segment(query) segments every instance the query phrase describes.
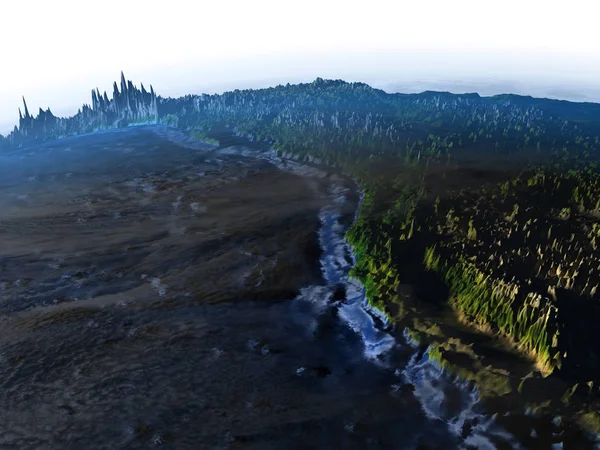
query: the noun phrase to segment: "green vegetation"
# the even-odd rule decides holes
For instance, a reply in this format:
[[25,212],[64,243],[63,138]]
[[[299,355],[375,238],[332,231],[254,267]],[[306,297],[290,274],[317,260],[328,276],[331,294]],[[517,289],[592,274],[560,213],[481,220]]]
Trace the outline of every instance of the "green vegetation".
[[184,129],[200,127],[204,129],[229,128],[256,141],[270,141],[277,150],[301,156],[309,155],[331,165],[350,167],[388,158],[395,158],[409,163],[451,157],[466,151],[485,156],[524,154],[552,156],[556,158],[592,154],[597,147],[600,134],[600,105],[585,105],[515,96],[480,97],[477,93],[456,95],[440,92],[425,92],[421,94],[389,94],[362,83],[347,83],[343,81],[318,79],[313,82],[258,90],[237,90],[218,95],[187,96],[179,99],[161,98],[158,106],[160,117],[178,117],[177,126]]
[[[385,312],[394,324],[407,328],[416,343],[430,347],[430,357],[449,370],[478,384],[482,396],[505,396],[512,392],[529,370],[512,373],[497,367],[468,342],[473,332],[464,329],[466,323],[488,336],[495,336],[499,351],[510,353],[510,347],[534,359],[545,373],[572,386],[600,380],[600,346],[594,332],[600,319],[596,295],[600,279],[600,262],[597,251],[600,234],[600,177],[597,164],[600,147],[600,105],[563,102],[510,95],[485,98],[478,95],[429,92],[408,95],[389,94],[360,83],[317,79],[312,83],[161,100],[158,107],[162,122],[182,129],[223,130],[271,145],[280,156],[314,161],[342,168],[358,180],[365,195],[358,219],[346,234],[358,257],[352,275],[363,281],[370,303]],[[568,395],[569,407],[595,392],[591,387],[586,394]],[[589,423],[597,420],[584,409],[573,409]],[[537,399],[536,408],[557,407],[555,403]],[[541,380],[532,378],[521,386],[526,391]]]
[[190,136],[195,139],[195,140],[214,145],[219,145],[219,141],[213,138],[208,137],[206,133],[200,130],[191,130],[190,132]]
[[130,120],[128,123],[128,126],[155,124],[156,122],[156,117],[152,116],[144,116],[146,117],[141,117],[134,120]]
[[529,291],[525,300],[520,305],[518,299],[519,285],[491,277],[478,269],[475,264],[460,258],[440,264],[440,257],[435,255],[434,249],[428,249],[425,258],[426,268],[441,272],[453,295],[450,304],[470,321],[488,327],[494,331],[499,331],[519,344],[521,348],[535,355],[543,368],[547,369],[561,363],[558,348],[558,329],[555,305],[544,305],[541,295]]
[[[157,98],[160,125],[188,131],[193,139],[224,146],[242,137],[276,150],[278,155],[341,168],[358,181],[365,195],[358,219],[346,234],[358,257],[351,274],[363,282],[370,303],[385,312],[392,323],[406,329],[417,345],[430,348],[429,356],[445,368],[477,384],[483,397],[523,395],[536,410],[551,410],[575,416],[588,427],[599,429],[597,387],[600,377],[600,344],[596,330],[600,319],[597,292],[600,281],[600,171],[600,105],[557,101],[512,95],[486,96],[427,91],[420,94],[390,94],[363,84],[317,78],[314,82],[256,90],[237,90],[219,95],[190,95],[180,98]],[[48,110],[33,130],[45,140],[94,130],[93,114],[86,108],[76,117],[58,121]],[[547,377],[524,376],[532,371],[529,363],[509,372],[484,354],[499,352],[521,362],[514,350],[535,360]],[[0,148],[12,145],[11,139],[0,136]],[[531,393],[539,390],[546,392],[541,399]],[[482,336],[496,340],[481,345]],[[560,381],[560,390],[546,387]]]
[[[436,344],[430,348],[428,355],[430,359],[434,360],[443,368],[463,379],[473,382],[479,389],[479,394],[480,398],[484,399],[488,397],[499,396],[509,394],[512,390],[508,373],[500,370],[496,371],[488,367],[484,367],[470,348],[464,346],[457,348],[457,344],[451,340],[442,344]],[[469,355],[469,364],[462,363],[455,363],[451,360],[458,355],[460,356]]]
[[160,117],[159,122],[160,123],[168,127],[172,127],[175,128],[178,126],[179,120],[177,115],[175,114],[167,114],[165,115]]

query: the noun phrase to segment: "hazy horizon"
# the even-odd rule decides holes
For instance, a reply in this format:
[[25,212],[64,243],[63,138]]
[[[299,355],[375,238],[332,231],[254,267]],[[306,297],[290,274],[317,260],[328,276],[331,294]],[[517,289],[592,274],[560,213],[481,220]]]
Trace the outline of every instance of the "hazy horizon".
[[50,107],[55,115],[70,116],[84,103],[91,103],[90,89],[97,87],[111,96],[113,81],[118,80],[121,70],[137,85],[153,86],[160,96],[177,96],[312,81],[317,77],[361,81],[390,92],[450,91],[456,93],[477,92],[483,95],[511,93],[577,101],[600,101],[600,42],[594,38],[594,19],[600,8],[583,0],[576,0],[565,10],[556,2],[505,2],[500,6],[486,6],[472,0],[449,3],[435,0],[420,5],[374,0],[368,5],[310,0],[299,5],[284,6],[274,1],[260,1],[249,4],[231,0],[205,6],[179,0],[171,1],[168,8],[158,2],[137,0],[121,4],[114,0],[100,3],[92,16],[89,7],[70,0],[52,2],[33,1],[26,5],[16,1],[2,7],[6,25],[0,29],[0,39],[8,44],[2,57],[13,64],[0,74],[0,133],[7,134],[18,122],[18,108],[22,106],[21,95],[25,96],[31,113]]

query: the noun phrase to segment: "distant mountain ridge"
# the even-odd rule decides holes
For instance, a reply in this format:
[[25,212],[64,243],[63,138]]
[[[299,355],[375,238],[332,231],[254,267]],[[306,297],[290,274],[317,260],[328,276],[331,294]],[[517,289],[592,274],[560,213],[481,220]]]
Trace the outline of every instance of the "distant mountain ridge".
[[[91,90],[91,105],[84,104],[73,117],[58,118],[49,110],[40,109],[36,117],[31,115],[23,98],[23,111],[19,110],[19,123],[9,135],[0,137],[0,149],[20,147],[63,137],[87,133],[99,130],[125,127],[137,124],[163,123],[188,129],[208,129],[216,119],[237,127],[236,120],[243,122],[256,111],[256,119],[278,122],[284,116],[327,113],[367,115],[371,113],[385,120],[380,126],[394,127],[393,123],[398,117],[402,117],[400,126],[406,126],[407,119],[416,124],[429,121],[428,127],[435,126],[434,116],[445,116],[444,123],[456,126],[455,121],[449,114],[459,106],[460,120],[477,121],[491,111],[497,115],[499,110],[505,117],[521,115],[526,123],[525,116],[551,118],[555,123],[569,121],[572,128],[589,128],[596,136],[600,126],[600,103],[581,103],[509,94],[483,97],[476,93],[454,94],[447,92],[427,91],[417,94],[387,93],[363,83],[351,83],[341,80],[327,80],[319,78],[310,83],[290,84],[261,89],[236,90],[219,94],[188,95],[180,98],[163,98],[157,95],[151,85],[148,92],[143,85],[139,89],[121,73],[120,86],[114,81],[112,98],[96,89]],[[419,108],[419,114],[413,114]],[[474,118],[466,119],[471,114]]]
[[23,96],[23,112],[19,107],[19,123],[10,134],[5,137],[0,135],[0,148],[11,147],[18,147],[42,142],[67,136],[82,134],[98,130],[124,127],[140,123],[158,123],[158,109],[157,96],[151,85],[149,93],[143,85],[138,89],[130,80],[126,81],[123,72],[121,72],[120,91],[116,81],[114,86],[111,100],[105,91],[102,95],[98,89],[92,90],[92,105],[84,104],[74,116],[64,118],[56,117],[49,108],[45,110],[40,108],[36,117],[30,114],[25,98]]

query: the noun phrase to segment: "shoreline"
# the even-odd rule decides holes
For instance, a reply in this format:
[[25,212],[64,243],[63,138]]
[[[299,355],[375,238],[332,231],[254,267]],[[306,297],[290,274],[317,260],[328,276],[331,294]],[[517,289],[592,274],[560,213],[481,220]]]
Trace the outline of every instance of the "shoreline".
[[[374,358],[374,362],[386,365],[386,355],[392,351],[410,355],[409,361],[402,369],[396,368],[396,372],[401,371],[405,383],[394,388],[398,390],[407,389],[413,390],[421,403],[421,409],[427,417],[444,420],[447,424],[449,432],[464,439],[466,445],[485,445],[480,448],[495,448],[495,439],[502,440],[514,447],[520,445],[515,434],[510,433],[496,421],[496,411],[485,404],[485,398],[481,396],[479,386],[450,367],[446,367],[433,357],[433,346],[413,341],[407,328],[398,323],[387,313],[371,303],[367,295],[367,289],[358,278],[349,274],[346,283],[357,287],[361,293],[360,308],[371,320],[375,329],[389,337],[389,341],[382,340],[384,345],[389,346]],[[353,246],[347,239],[346,233],[359,218],[363,199],[365,194],[357,180],[352,177],[360,198],[354,220],[345,230],[343,238],[352,255],[352,268],[356,264],[357,256]],[[451,391],[463,398],[463,407],[453,414],[444,411],[443,404],[450,403]],[[431,396],[429,381],[441,384],[433,390],[438,390],[443,399],[439,405]],[[463,431],[467,428],[472,429],[466,437]],[[483,411],[478,410],[482,405]]]
[[[450,307],[444,308],[445,314],[441,317],[425,305],[415,308],[414,299],[407,318],[397,321],[388,313],[371,304],[366,292],[366,288],[358,278],[349,277],[348,281],[360,284],[356,288],[361,291],[362,302],[361,309],[375,322],[379,321],[382,326],[378,329],[389,330],[396,342],[401,342],[405,337],[407,329],[409,335],[421,337],[421,343],[417,345],[417,352],[428,357],[440,370],[460,377],[464,380],[477,386],[477,397],[473,404],[489,405],[491,411],[507,411],[507,407],[498,408],[498,400],[534,409],[539,408],[529,402],[523,402],[518,399],[523,380],[536,377],[536,369],[528,357],[516,349],[508,347],[497,335],[484,333],[472,324],[462,323],[454,310]],[[354,193],[359,197],[352,221],[345,227],[344,240],[351,250],[354,267],[357,257],[354,248],[347,240],[346,233],[358,220],[363,203],[364,193],[357,179],[338,167],[332,167],[318,162],[300,161],[292,155],[279,155],[276,149],[257,148],[259,144],[249,140],[250,145],[236,144],[213,149],[215,156],[224,149],[226,154],[239,154],[266,160],[283,170],[302,176],[320,171],[325,177],[334,173],[340,174],[347,180],[351,180],[354,186]],[[500,367],[489,363],[485,353],[498,351],[502,354]],[[479,366],[474,372],[464,372],[465,368],[455,362],[457,358]],[[188,135],[187,131],[174,129],[174,134]],[[517,371],[503,369],[506,365],[518,367]],[[386,307],[398,305],[388,300],[383,303]],[[438,332],[440,325],[445,329],[441,336]],[[470,336],[473,340],[465,340],[465,336]],[[574,416],[574,421],[581,422]],[[534,391],[541,389],[533,387]],[[477,348],[473,349],[475,343]]]
[[[353,247],[346,238],[346,233],[359,218],[363,205],[364,193],[356,179],[337,168],[332,168],[326,165],[285,160],[268,152],[253,151],[251,156],[266,160],[277,165],[273,158],[280,159],[286,166],[286,170],[300,176],[322,172],[324,177],[329,177],[334,173],[341,177],[347,186],[354,184],[354,189],[350,189],[353,195],[358,195],[358,202],[351,204],[356,206],[352,212],[348,210],[344,218],[340,216],[341,227],[344,231],[340,235],[344,244],[350,248],[350,253],[353,257],[352,266],[356,265],[356,254]],[[390,318],[387,314],[371,304],[366,295],[366,288],[358,279],[348,276],[347,283],[354,286],[357,300],[353,305],[359,307],[373,322],[373,327],[379,331],[392,336],[395,340],[397,346],[406,341],[404,337],[405,330],[402,326],[403,320],[396,323],[392,320],[384,321]],[[425,330],[416,330],[417,333],[426,334],[427,329],[434,330],[434,325],[441,325],[451,331],[455,331],[460,334],[466,329],[473,333],[473,327],[462,324],[456,317],[446,317],[438,324],[435,317],[428,308],[422,308],[414,314],[411,312],[411,319],[406,321],[414,332],[416,328],[411,321],[416,318],[424,321]],[[429,365],[437,367],[446,378],[456,372],[456,367],[446,366],[434,359],[435,353],[434,347],[423,342],[414,350],[415,361],[411,362],[416,370],[429,370]],[[463,349],[467,355],[471,351],[477,356],[476,351],[468,349],[470,342],[462,342],[451,335],[447,336],[440,336],[433,333],[428,339],[438,339],[445,345],[454,345],[453,349],[438,352],[438,356],[442,358],[449,355],[451,356]],[[514,384],[519,386],[521,372],[517,372],[517,376],[508,373],[507,378],[514,379]],[[208,150],[206,154],[213,158],[219,158],[219,150]],[[514,386],[509,398],[516,399],[517,388]],[[483,403],[481,398],[473,398],[475,404]],[[464,385],[468,388],[465,392],[471,395],[470,386]],[[315,218],[315,224],[319,224],[320,212],[318,218]],[[315,233],[319,233],[321,227],[316,226]],[[320,262],[319,256],[314,265],[318,266]],[[489,348],[494,348],[498,345],[490,345]],[[497,336],[491,336],[492,339],[497,340]],[[348,226],[347,222],[354,217]],[[318,167],[326,168],[328,170],[322,170]],[[522,401],[523,407],[527,404]],[[483,391],[479,389],[477,393]],[[488,409],[493,411],[493,407]],[[122,130],[114,130],[118,132]],[[490,405],[494,405],[493,401]]]
[[[580,429],[588,443],[600,441],[600,418],[591,410],[573,411],[569,403],[573,389],[567,382],[553,377],[539,366],[537,358],[495,333],[485,331],[482,326],[462,320],[456,310],[448,304],[441,313],[426,305],[415,305],[415,297],[410,303],[406,316],[399,320],[372,304],[366,293],[364,286],[358,278],[353,277],[365,290],[364,310],[376,319],[380,319],[384,329],[389,331],[395,339],[404,338],[406,342],[415,346],[417,352],[427,356],[442,372],[451,374],[473,385],[476,390],[474,405],[480,404],[491,414],[501,414],[514,417],[510,421],[518,422],[518,417],[534,416],[548,428],[558,428],[561,434],[574,425]],[[358,187],[362,199],[352,225],[358,220],[364,194],[357,180],[350,176]],[[387,307],[397,308],[398,304],[386,298],[382,303]],[[502,355],[497,362],[489,361],[487,353]],[[472,362],[480,366],[471,372],[467,368]],[[464,336],[472,336],[473,340],[465,340]],[[438,335],[441,324],[444,333]],[[355,256],[354,247],[349,243]],[[542,380],[536,384],[535,379]],[[519,410],[514,409],[518,404]]]

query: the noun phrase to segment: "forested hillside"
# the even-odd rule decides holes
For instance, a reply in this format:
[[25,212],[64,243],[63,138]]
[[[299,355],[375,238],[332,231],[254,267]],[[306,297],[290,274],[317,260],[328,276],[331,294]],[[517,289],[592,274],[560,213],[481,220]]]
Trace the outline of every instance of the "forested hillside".
[[[255,90],[238,90],[218,95],[191,95],[174,99],[147,94],[122,81],[123,92],[129,92],[152,112],[155,104],[158,123],[186,131],[194,138],[216,143],[233,134],[264,143],[264,148],[273,148],[280,156],[338,167],[357,178],[365,195],[359,218],[347,235],[359,258],[353,273],[365,284],[370,301],[386,312],[395,326],[407,328],[444,365],[488,387],[488,391],[499,397],[523,388],[522,374],[488,369],[487,358],[476,351],[459,326],[473,327],[531,358],[543,373],[562,383],[549,406],[574,408],[589,423],[597,421],[595,413],[600,379],[600,341],[595,330],[600,320],[599,290],[600,282],[600,176],[597,163],[600,152],[600,104],[576,103],[512,95],[486,96],[429,92],[418,94],[390,94],[361,83],[318,79],[310,83]],[[98,119],[106,108],[114,126],[133,125],[133,119],[148,115],[144,108],[120,107],[124,97],[115,86],[115,100],[111,103],[96,94],[93,109],[85,108],[79,117],[83,127],[70,133],[91,131],[86,116],[105,126],[113,126]],[[7,138],[0,137],[0,149],[27,145],[29,135],[19,128]],[[27,117],[26,130],[45,130],[34,124],[48,116],[41,113],[36,119]],[[56,137],[56,132],[34,134],[37,141]],[[122,108],[130,119],[124,121],[119,114]]]
[[600,342],[595,331],[600,315],[597,292],[600,281],[600,260],[597,248],[600,212],[597,162],[600,149],[600,106],[510,95],[485,97],[434,92],[407,95],[386,93],[363,84],[318,79],[313,83],[172,99],[160,99],[159,112],[164,121],[184,129],[199,129],[207,136],[229,130],[257,141],[266,141],[283,156],[342,167],[360,180],[365,197],[359,220],[347,234],[359,257],[353,273],[365,284],[370,301],[384,311],[397,326],[405,327],[445,366],[478,383],[484,395],[507,396],[531,390],[531,377],[522,382],[522,374],[490,365],[484,349],[479,353],[447,315],[451,310],[457,322],[475,328],[532,359],[543,373],[560,383],[536,401],[556,411],[566,408],[588,424],[596,422],[595,408],[600,370]]

